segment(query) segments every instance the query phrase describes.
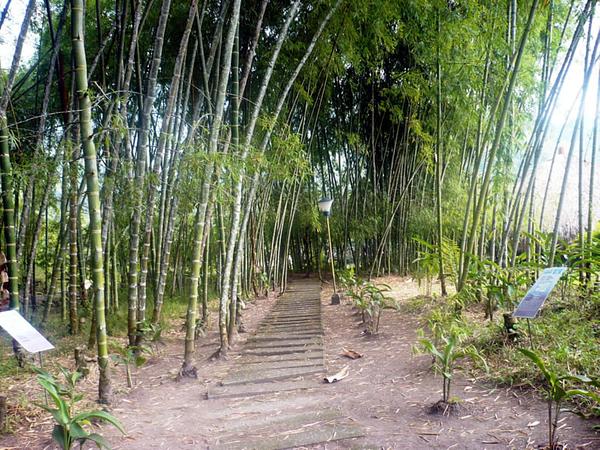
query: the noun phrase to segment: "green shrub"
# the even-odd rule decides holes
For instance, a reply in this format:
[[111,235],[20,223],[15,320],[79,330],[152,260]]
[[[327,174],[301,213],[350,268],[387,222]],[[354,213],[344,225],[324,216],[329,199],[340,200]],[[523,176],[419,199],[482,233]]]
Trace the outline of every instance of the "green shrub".
[[384,284],[376,285],[372,282],[360,281],[353,277],[352,280],[347,281],[348,290],[346,292],[349,297],[352,298],[354,306],[360,311],[363,323],[367,324],[367,332],[370,334],[377,334],[379,329],[380,320],[383,309],[390,305],[397,309],[398,306],[394,298],[385,294],[390,291],[390,287]]

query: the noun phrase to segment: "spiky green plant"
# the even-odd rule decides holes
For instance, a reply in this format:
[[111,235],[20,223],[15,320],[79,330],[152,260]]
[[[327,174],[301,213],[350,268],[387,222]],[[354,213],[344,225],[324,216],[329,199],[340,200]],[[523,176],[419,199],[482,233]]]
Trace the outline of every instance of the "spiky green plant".
[[378,332],[381,314],[383,309],[390,304],[397,308],[397,305],[393,297],[384,294],[390,290],[390,286],[383,284],[377,285],[371,282],[361,281],[353,277],[345,281],[347,288],[347,295],[352,299],[354,306],[358,309],[361,314],[363,323],[367,324],[367,331],[371,334],[377,334]]

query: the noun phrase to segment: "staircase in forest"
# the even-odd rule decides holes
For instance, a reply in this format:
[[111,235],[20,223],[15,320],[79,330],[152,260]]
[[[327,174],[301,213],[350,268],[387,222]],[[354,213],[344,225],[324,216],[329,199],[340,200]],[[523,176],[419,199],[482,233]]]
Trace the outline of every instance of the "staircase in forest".
[[324,371],[323,330],[321,318],[320,286],[317,280],[302,280],[294,283],[278,301],[273,309],[262,323],[254,336],[249,339],[235,366],[218,385],[209,389],[206,396],[210,400],[223,399],[229,404],[214,414],[222,414],[223,428],[214,434],[220,438],[210,448],[247,448],[276,449],[310,445],[362,436],[362,430],[338,410],[323,402],[318,390],[323,388],[322,381]]

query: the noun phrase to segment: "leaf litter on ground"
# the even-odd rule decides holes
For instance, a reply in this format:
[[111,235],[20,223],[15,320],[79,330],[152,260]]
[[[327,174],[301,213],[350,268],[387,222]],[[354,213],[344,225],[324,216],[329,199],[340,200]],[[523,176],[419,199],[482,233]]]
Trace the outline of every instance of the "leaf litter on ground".
[[328,383],[332,383],[337,382],[349,376],[349,366],[345,366],[345,367],[335,374],[331,376],[325,377],[324,380]]

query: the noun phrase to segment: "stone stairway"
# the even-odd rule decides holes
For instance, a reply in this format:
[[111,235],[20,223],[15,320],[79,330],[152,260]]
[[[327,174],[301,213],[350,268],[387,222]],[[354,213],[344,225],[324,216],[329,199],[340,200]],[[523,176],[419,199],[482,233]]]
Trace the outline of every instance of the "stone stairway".
[[309,380],[305,376],[319,374],[324,372],[320,293],[319,285],[313,281],[297,284],[281,297],[269,315],[262,323],[254,336],[249,339],[234,369],[216,386],[208,391],[207,398],[212,399],[226,397],[238,397],[307,388],[316,385],[314,377]]
[[[294,283],[286,293],[280,298],[271,312],[264,320],[253,337],[248,340],[235,366],[218,385],[208,389],[207,399],[228,401],[229,405],[214,413],[223,415],[223,427],[214,433],[218,438],[209,448],[246,449],[278,449],[312,445],[362,436],[363,432],[356,424],[322,398],[318,390],[326,388],[322,382],[324,372],[323,331],[321,319],[320,285],[316,280],[302,280]],[[231,416],[237,419],[230,421]]]

